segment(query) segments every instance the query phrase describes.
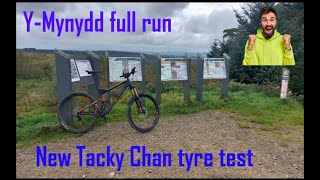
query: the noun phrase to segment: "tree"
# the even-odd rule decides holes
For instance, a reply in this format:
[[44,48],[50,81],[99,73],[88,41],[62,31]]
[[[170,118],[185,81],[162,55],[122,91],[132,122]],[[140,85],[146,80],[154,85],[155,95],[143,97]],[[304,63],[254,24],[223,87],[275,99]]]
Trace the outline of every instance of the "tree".
[[215,52],[219,52],[215,47],[220,47],[220,53],[227,53],[231,58],[230,78],[237,82],[248,83],[255,83],[262,84],[267,83],[280,84],[283,66],[268,66],[252,67],[242,66],[242,62],[244,55],[244,48],[249,34],[256,34],[256,30],[260,28],[260,11],[261,7],[268,6],[273,7],[277,12],[277,30],[282,34],[290,34],[292,38],[291,42],[293,49],[296,65],[288,68],[291,70],[289,87],[292,91],[294,95],[304,95],[304,14],[304,3],[283,3],[285,2],[277,3],[264,3],[261,2],[257,3],[249,3],[244,7],[242,5],[243,14],[240,14],[237,10],[233,10],[237,19],[238,27],[224,30],[223,40],[219,41],[219,45],[215,45],[216,39],[214,42],[209,54]]
[[223,51],[222,53],[220,46],[219,48],[219,43],[221,43],[217,40],[219,39],[215,39],[212,45],[211,46],[211,50],[210,50],[208,54],[207,52],[207,57],[213,58],[222,57],[223,55]]

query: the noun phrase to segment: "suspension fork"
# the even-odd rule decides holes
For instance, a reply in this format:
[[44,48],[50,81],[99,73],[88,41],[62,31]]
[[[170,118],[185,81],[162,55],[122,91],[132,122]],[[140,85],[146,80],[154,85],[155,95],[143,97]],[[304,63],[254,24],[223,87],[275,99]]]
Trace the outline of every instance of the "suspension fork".
[[139,97],[139,96],[135,87],[132,87],[131,89],[132,95],[135,95],[138,99]]
[[139,110],[142,110],[143,108],[143,102],[140,102],[139,95],[137,92],[136,88],[134,87],[132,87],[131,90],[132,94],[137,97],[137,100],[135,102]]

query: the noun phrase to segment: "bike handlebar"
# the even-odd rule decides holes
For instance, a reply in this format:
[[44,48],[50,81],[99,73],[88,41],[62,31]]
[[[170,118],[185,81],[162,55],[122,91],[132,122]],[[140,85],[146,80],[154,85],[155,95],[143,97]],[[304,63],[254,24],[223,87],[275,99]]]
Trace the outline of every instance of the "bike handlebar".
[[137,71],[135,71],[136,67],[134,67],[131,72],[131,74],[133,74]]
[[134,67],[131,71],[130,73],[123,73],[122,77],[121,75],[120,77],[128,78],[130,75],[135,73],[136,72],[135,69],[137,67]]
[[95,70],[89,71],[90,70],[85,70],[88,74],[99,73],[101,72],[99,70]]

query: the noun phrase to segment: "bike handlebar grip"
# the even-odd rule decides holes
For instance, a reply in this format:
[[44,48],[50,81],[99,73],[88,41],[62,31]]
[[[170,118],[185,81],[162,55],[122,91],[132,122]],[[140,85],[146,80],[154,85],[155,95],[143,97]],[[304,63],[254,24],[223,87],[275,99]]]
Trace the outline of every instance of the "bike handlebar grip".
[[101,72],[98,70],[94,70],[88,71],[90,70],[84,70],[87,72]]
[[95,70],[89,71],[90,70],[85,70],[88,74],[99,73],[101,72],[99,70]]
[[134,67],[131,72],[133,75],[136,71],[135,70],[136,67]]

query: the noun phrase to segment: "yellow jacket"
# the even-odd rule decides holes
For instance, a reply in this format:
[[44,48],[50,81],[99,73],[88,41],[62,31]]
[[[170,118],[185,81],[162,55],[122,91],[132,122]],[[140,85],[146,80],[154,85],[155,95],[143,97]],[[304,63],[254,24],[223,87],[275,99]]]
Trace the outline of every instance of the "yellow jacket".
[[245,53],[244,58],[242,64],[245,65],[249,66],[262,65],[295,65],[295,62],[292,48],[292,46],[290,51],[286,51],[284,45],[283,39],[281,34],[275,30],[274,34],[270,39],[266,39],[262,34],[263,29],[258,29],[257,31],[255,43],[252,51],[248,51],[247,49],[248,45],[248,40],[245,47]]

